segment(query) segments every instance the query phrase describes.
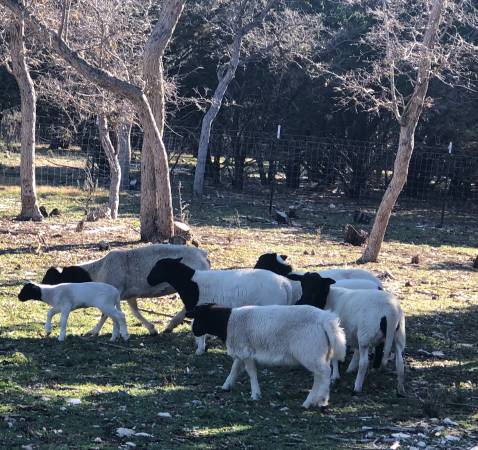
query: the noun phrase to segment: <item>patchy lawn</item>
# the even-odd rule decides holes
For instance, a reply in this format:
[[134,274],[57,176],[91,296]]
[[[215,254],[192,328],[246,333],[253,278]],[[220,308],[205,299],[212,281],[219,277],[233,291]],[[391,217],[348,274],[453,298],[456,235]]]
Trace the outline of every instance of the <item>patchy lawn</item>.
[[[59,207],[64,214],[37,224],[12,221],[18,207],[18,188],[0,188],[0,413],[0,448],[12,449],[30,445],[34,449],[96,449],[127,448],[130,441],[142,449],[301,448],[389,448],[398,440],[402,447],[457,448],[468,449],[478,444],[478,355],[476,350],[478,322],[478,272],[472,269],[472,260],[477,253],[478,235],[475,218],[452,215],[443,229],[436,229],[437,213],[398,211],[391,224],[379,263],[364,266],[375,272],[392,274],[384,280],[385,287],[400,296],[407,318],[407,398],[396,397],[394,373],[369,373],[362,396],[352,397],[353,376],[346,376],[331,392],[329,414],[303,410],[300,406],[312,384],[312,375],[299,368],[261,368],[259,375],[263,396],[260,402],[249,401],[250,387],[246,376],[230,394],[219,390],[232,364],[220,342],[211,339],[207,355],[194,356],[194,340],[186,323],[170,334],[151,336],[132,317],[125,305],[131,341],[109,344],[111,326],[108,322],[101,337],[90,340],[81,335],[94,326],[100,314],[92,309],[75,312],[70,316],[67,341],[58,343],[58,316],[52,337],[45,338],[43,330],[47,307],[39,302],[20,303],[15,296],[26,279],[40,280],[47,266],[71,264],[103,256],[96,243],[106,239],[113,248],[139,246],[139,223],[134,213],[137,197],[123,207],[122,220],[87,223],[82,233],[74,231],[81,216],[84,193],[73,188],[40,188],[40,200],[48,209]],[[344,225],[351,220],[350,208],[341,203],[332,209],[325,198],[304,203],[295,227],[279,227],[268,222],[266,202],[248,199],[243,201],[232,195],[226,198],[217,196],[189,209],[195,237],[209,253],[213,267],[251,267],[260,253],[273,249],[286,254],[297,269],[314,269],[354,264],[361,250],[340,243]],[[161,330],[182,304],[174,297],[141,301],[140,306]],[[136,435],[120,438],[116,432],[119,427],[134,429]],[[420,265],[410,264],[413,255],[420,254]],[[172,417],[161,417],[160,413],[169,413]],[[255,222],[261,216],[267,222]],[[287,198],[276,198],[286,204]]]

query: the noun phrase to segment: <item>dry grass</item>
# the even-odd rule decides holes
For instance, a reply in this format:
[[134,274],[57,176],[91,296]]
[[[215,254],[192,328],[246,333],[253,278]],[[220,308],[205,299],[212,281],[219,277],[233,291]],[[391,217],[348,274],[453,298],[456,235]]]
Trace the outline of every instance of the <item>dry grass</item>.
[[[0,189],[0,356],[0,413],[5,419],[0,425],[1,448],[19,448],[27,443],[42,449],[110,449],[132,441],[140,448],[291,448],[389,448],[395,439],[387,427],[409,428],[410,439],[401,438],[403,448],[421,440],[436,448],[470,448],[478,433],[478,357],[476,351],[478,320],[478,274],[470,265],[477,252],[478,232],[462,220],[442,231],[428,226],[435,219],[402,213],[395,216],[379,262],[365,268],[394,275],[384,281],[386,288],[400,296],[407,318],[407,398],[396,398],[394,391],[395,379],[392,373],[371,373],[367,379],[364,395],[354,399],[350,394],[354,379],[348,375],[332,390],[330,415],[299,408],[311,384],[311,376],[301,369],[267,368],[259,374],[264,398],[257,404],[248,400],[249,388],[246,378],[231,394],[219,390],[231,364],[221,344],[212,340],[208,354],[196,358],[188,324],[171,334],[151,338],[126,310],[132,339],[111,348],[105,335],[93,340],[80,337],[95,324],[97,313],[92,310],[74,312],[69,320],[69,336],[64,344],[43,336],[46,307],[38,303],[20,304],[16,298],[20,285],[27,279],[39,280],[49,265],[67,265],[103,256],[95,244],[106,239],[115,247],[139,246],[138,219],[125,217],[118,221],[87,224],[82,234],[74,231],[81,212],[82,192],[69,188],[41,189],[40,196],[49,208],[60,205],[64,215],[38,224],[15,222],[12,218],[18,207],[15,188]],[[244,216],[257,215],[264,205],[243,204],[234,209],[223,197],[215,202],[215,208],[191,207],[195,237],[208,252],[214,267],[251,267],[260,253],[271,250],[287,254],[297,269],[316,269],[354,264],[361,250],[340,243],[343,226],[351,218],[345,204],[332,210],[318,200],[298,221],[300,228],[250,223]],[[180,308],[178,299],[142,300],[141,306],[161,330],[169,319],[156,313],[171,314]],[[122,425],[153,436],[122,439],[115,436],[115,430]],[[458,427],[439,429],[444,416],[459,422]],[[81,398],[81,405],[68,406],[68,398]],[[158,412],[171,412],[172,419],[160,419]],[[409,262],[414,254],[420,254],[419,266]],[[445,435],[459,436],[459,441],[446,441]],[[443,351],[443,357],[428,355],[434,351]]]

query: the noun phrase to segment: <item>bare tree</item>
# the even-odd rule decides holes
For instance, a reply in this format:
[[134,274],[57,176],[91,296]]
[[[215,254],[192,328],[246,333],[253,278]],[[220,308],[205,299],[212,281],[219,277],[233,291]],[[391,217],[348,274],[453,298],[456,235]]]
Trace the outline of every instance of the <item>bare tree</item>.
[[261,26],[269,13],[278,0],[241,0],[233,2],[218,0],[216,6],[216,10],[222,8],[223,13],[218,23],[211,22],[211,26],[219,27],[227,34],[226,39],[231,39],[225,50],[225,61],[218,65],[217,75],[218,83],[210,101],[210,105],[203,118],[198,148],[198,158],[195,173],[193,190],[195,195],[201,196],[203,192],[204,179],[207,155],[212,125],[221,107],[225,93],[229,85],[234,78],[241,59],[241,51],[245,37],[256,28]]
[[[65,39],[65,30],[71,27],[72,12],[44,17],[45,10],[33,11],[16,0],[0,0],[0,3],[7,7],[19,18],[23,17],[42,42],[76,71],[99,87],[116,96],[127,99],[132,105],[143,128],[144,134],[142,154],[141,231],[142,240],[156,240],[174,235],[171,192],[167,154],[160,130],[162,123],[158,126],[151,107],[151,101],[141,87],[141,83],[128,77],[121,78],[123,71],[102,68],[90,55],[87,48],[78,43]],[[185,0],[165,0],[160,11],[160,17],[150,33],[147,45],[152,51],[144,51],[144,67],[150,58],[158,58],[160,61],[182,11]],[[96,20],[87,9],[84,15],[80,15],[79,21]],[[70,2],[64,2],[61,12],[70,7]],[[118,0],[115,8],[121,8],[125,3]],[[76,35],[70,30],[68,36]],[[81,3],[74,6],[81,7]]]
[[34,85],[31,78],[27,61],[25,42],[25,25],[23,20],[13,17],[10,22],[9,31],[9,45],[11,64],[11,68],[6,64],[7,69],[13,74],[19,87],[21,103],[21,149],[20,172],[21,200],[21,211],[18,218],[22,220],[29,220],[42,221],[42,215],[39,210],[36,193],[35,168],[35,136],[36,114],[36,94]]
[[[408,169],[414,146],[415,131],[424,107],[433,105],[432,99],[427,99],[428,88],[431,79],[435,78],[451,86],[471,87],[477,76],[471,70],[470,60],[477,58],[478,52],[472,29],[476,33],[478,18],[476,7],[469,0],[423,0],[411,3],[405,0],[384,0],[372,3],[371,13],[375,19],[375,23],[360,44],[368,47],[367,57],[363,60],[364,67],[338,76],[341,83],[340,89],[347,102],[351,101],[368,111],[377,112],[383,108],[392,112],[400,127],[398,148],[392,177],[378,209],[368,243],[359,262],[369,262],[377,260],[392,211],[407,179]],[[370,57],[375,52],[376,58]]]

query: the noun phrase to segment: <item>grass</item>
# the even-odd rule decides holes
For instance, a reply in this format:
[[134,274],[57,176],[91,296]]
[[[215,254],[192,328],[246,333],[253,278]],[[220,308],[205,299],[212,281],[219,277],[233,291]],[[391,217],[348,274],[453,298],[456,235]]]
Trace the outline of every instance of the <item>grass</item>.
[[[108,340],[111,327],[108,323],[100,338],[88,339],[81,336],[95,324],[99,314],[91,309],[74,312],[70,318],[66,343],[57,342],[58,326],[48,339],[43,333],[47,307],[39,302],[20,303],[15,296],[25,279],[39,280],[49,265],[67,265],[103,256],[95,244],[106,239],[115,247],[140,246],[135,202],[124,202],[122,218],[116,222],[87,223],[84,231],[76,234],[75,227],[82,214],[83,193],[73,188],[41,188],[38,195],[47,208],[60,207],[62,215],[37,224],[12,221],[19,208],[17,187],[0,188],[0,402],[0,448],[15,449],[27,444],[36,449],[123,449],[130,440],[140,449],[305,448],[389,448],[396,439],[390,426],[407,429],[411,439],[400,438],[403,449],[421,440],[436,448],[471,448],[478,438],[478,356],[476,352],[478,321],[478,274],[470,265],[477,252],[478,230],[470,217],[450,216],[444,229],[436,229],[437,214],[418,210],[413,214],[399,210],[392,220],[379,263],[364,266],[376,272],[389,272],[394,277],[385,279],[385,287],[400,296],[407,318],[407,398],[395,397],[395,378],[392,372],[370,373],[362,396],[351,397],[353,377],[347,376],[332,389],[329,414],[300,408],[312,383],[312,376],[300,368],[263,368],[259,374],[263,397],[260,402],[249,401],[250,387],[245,377],[233,392],[223,393],[220,388],[232,364],[220,342],[211,339],[208,353],[200,357],[194,355],[194,342],[186,323],[170,334],[149,337],[125,307],[131,339],[111,345]],[[255,223],[247,219],[261,215],[267,219],[265,202],[231,195],[227,197],[210,196],[205,205],[192,205],[190,211],[195,237],[208,252],[214,267],[251,267],[260,253],[273,249],[285,253],[299,270],[355,264],[361,250],[341,243],[344,225],[350,220],[352,206],[339,202],[333,210],[326,198],[310,198],[304,203],[297,227],[279,227],[270,223]],[[169,297],[156,300],[142,300],[140,306],[161,331],[171,315],[180,308],[179,300]],[[149,435],[120,438],[115,435],[118,427],[130,428]],[[445,416],[457,422],[459,426],[441,429]],[[411,256],[420,254],[420,265],[410,265]],[[275,201],[286,206],[288,199],[279,195]],[[446,440],[445,435],[459,436],[459,441]],[[169,412],[172,418],[160,418],[159,412]],[[429,355],[434,351],[443,351],[443,357]],[[80,399],[80,404],[72,405],[70,399]]]

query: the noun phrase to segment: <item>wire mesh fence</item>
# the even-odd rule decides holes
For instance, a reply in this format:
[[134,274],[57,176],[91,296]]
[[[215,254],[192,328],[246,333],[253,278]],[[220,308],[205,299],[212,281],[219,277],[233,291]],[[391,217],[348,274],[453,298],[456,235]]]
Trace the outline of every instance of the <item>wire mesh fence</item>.
[[[206,168],[206,194],[230,195],[267,200],[273,195],[294,196],[320,195],[338,199],[349,199],[359,206],[364,203],[377,205],[391,179],[397,146],[393,144],[283,134],[279,139],[275,133],[249,133],[227,130],[212,132]],[[478,151],[455,149],[450,153],[448,147],[429,147],[417,144],[410,165],[407,184],[399,199],[401,208],[418,204],[422,207],[431,208],[443,207],[445,200],[448,208],[471,211],[478,208]],[[37,126],[36,181],[39,186],[75,186],[82,189],[90,177],[97,186],[109,188],[109,170],[108,161],[101,147],[95,120],[90,120],[73,128],[49,123],[48,118],[40,118]],[[165,131],[164,139],[169,158],[173,193],[180,181],[186,197],[192,190],[199,136],[199,129],[182,128]],[[0,184],[18,185],[20,181],[19,167],[20,157],[20,114],[11,114],[7,121],[5,113],[0,123]],[[123,190],[134,193],[140,190],[142,131],[134,125],[130,135],[130,146]],[[117,143],[116,135],[111,132],[112,142]]]

